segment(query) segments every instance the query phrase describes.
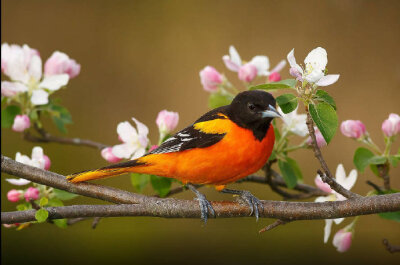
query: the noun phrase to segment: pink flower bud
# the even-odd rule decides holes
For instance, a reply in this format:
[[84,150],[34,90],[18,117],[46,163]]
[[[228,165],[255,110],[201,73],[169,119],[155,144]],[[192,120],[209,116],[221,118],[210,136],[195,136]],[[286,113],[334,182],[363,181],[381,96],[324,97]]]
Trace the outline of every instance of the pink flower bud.
[[15,189],[10,190],[7,194],[7,199],[12,202],[16,202],[20,200],[21,198],[22,193],[19,191]]
[[112,147],[107,147],[103,149],[102,148],[101,154],[103,158],[109,162],[114,163],[121,161],[122,159],[116,156],[112,153]]
[[28,116],[26,115],[16,115],[14,122],[12,126],[12,129],[17,132],[21,132],[30,127],[30,120]]
[[67,74],[68,74],[70,78],[74,78],[75,77],[80,73],[80,70],[81,66],[75,60],[71,59],[64,53],[57,51],[56,50],[46,62],[44,68],[45,75]]
[[159,112],[156,120],[156,124],[157,124],[160,131],[161,132],[165,134],[167,134],[173,131],[176,127],[178,123],[179,119],[179,114],[176,112],[172,112],[165,110],[163,110]]
[[328,184],[322,181],[322,179],[317,175],[314,181],[317,187],[321,190],[328,193],[332,193],[332,190]]
[[382,124],[382,130],[385,136],[390,137],[400,133],[400,116],[397,114],[391,113],[389,116],[389,118],[385,120]]
[[45,170],[49,170],[51,165],[51,162],[48,156],[43,154],[44,164],[44,168]]
[[38,189],[33,187],[29,187],[26,191],[24,195],[25,199],[25,200],[29,202],[31,199],[34,200],[38,199],[40,193]]
[[268,80],[271,82],[277,82],[281,80],[281,75],[277,72],[273,72],[269,75]]
[[340,229],[335,235],[333,239],[333,244],[337,249],[338,252],[344,252],[348,250],[351,246],[352,240],[352,232],[345,231],[345,229]]
[[342,134],[348,137],[357,139],[365,135],[366,131],[365,125],[360,121],[358,120],[345,120],[347,121],[343,121],[340,127]]
[[254,80],[257,75],[258,71],[256,67],[252,64],[248,63],[240,67],[238,74],[239,79],[245,82],[250,82]]
[[[319,130],[318,128],[314,128],[315,130],[316,141],[319,148],[320,148],[327,145],[327,144],[323,136]],[[310,136],[309,136],[307,140],[307,144],[311,146],[312,144],[312,140]]]
[[300,71],[296,68],[295,67],[291,67],[289,71],[290,75],[294,77],[298,80],[302,81],[302,75]]
[[157,145],[152,145],[149,150],[149,152],[150,152],[157,148],[159,146]]
[[201,70],[199,74],[200,74],[201,83],[203,86],[204,90],[211,92],[216,92],[218,89],[218,85],[223,83],[223,77],[215,68],[210,66],[206,66],[203,70]]

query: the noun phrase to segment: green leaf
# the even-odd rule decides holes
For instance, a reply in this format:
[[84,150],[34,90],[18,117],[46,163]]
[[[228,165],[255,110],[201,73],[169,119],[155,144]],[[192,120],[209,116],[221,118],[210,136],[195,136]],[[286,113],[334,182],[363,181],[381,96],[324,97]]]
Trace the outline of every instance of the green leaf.
[[336,111],[336,104],[334,100],[326,91],[322,90],[317,90],[316,95],[314,98],[315,100],[327,103],[333,107]]
[[72,118],[68,110],[64,107],[60,105],[55,104],[53,100],[46,106],[52,117],[52,119],[59,131],[63,133],[67,133],[67,131],[65,127],[65,124],[71,124],[72,122]]
[[287,80],[282,80],[277,82],[273,82],[265,84],[262,84],[250,87],[249,90],[268,90],[287,89],[295,89],[295,88],[297,81],[294,79],[285,79]]
[[395,167],[397,167],[397,165],[400,160],[400,158],[397,157],[397,156],[391,155],[393,156],[389,156],[389,160],[390,164],[391,164]]
[[18,211],[22,211],[27,210],[30,208],[30,204],[26,202],[27,203],[18,204],[16,207]]
[[150,175],[144,174],[132,173],[131,176],[131,183],[133,187],[134,187],[136,191],[141,192],[148,183],[149,183],[150,179]]
[[39,206],[42,207],[48,204],[49,201],[47,197],[43,197],[40,199]]
[[332,139],[336,132],[338,125],[338,120],[336,112],[332,106],[326,103],[320,103],[315,106],[314,104],[309,104],[309,110],[312,118],[316,124],[324,138],[327,143],[329,143]]
[[21,114],[21,110],[18,106],[12,105],[10,105],[5,108],[5,109],[1,111],[1,127],[4,128],[11,128],[11,125],[12,127],[16,115]]
[[58,117],[55,116],[54,115],[52,119],[59,131],[65,134],[67,133],[67,131],[64,124],[65,124],[63,120]]
[[67,223],[67,219],[56,219],[52,220],[55,225],[61,228],[67,228],[68,224]]
[[292,94],[284,94],[282,95],[277,97],[276,100],[276,101],[282,110],[285,114],[289,113],[293,111],[297,108],[298,103],[298,99]]
[[286,160],[290,165],[294,171],[296,175],[298,181],[302,181],[303,180],[303,176],[300,168],[296,160],[292,159],[293,158],[286,157]]
[[35,216],[36,220],[40,223],[46,221],[48,217],[48,211],[42,208],[38,210],[37,210],[35,214]]
[[59,199],[57,198],[53,198],[49,200],[48,205],[48,206],[55,207],[59,207],[64,206],[63,202]]
[[287,187],[291,189],[295,187],[297,183],[297,179],[295,171],[289,163],[285,161],[281,160],[279,160],[278,163],[282,176],[287,186]]
[[374,156],[370,158],[368,162],[370,163],[368,164],[372,164],[379,165],[384,164],[387,160],[387,158],[383,156]]
[[392,212],[382,213],[378,214],[381,218],[395,221],[400,222],[400,211],[396,211],[398,212]]
[[229,105],[232,101],[234,97],[233,95],[227,94],[222,94],[218,92],[216,93],[214,93],[210,94],[208,105],[209,105],[209,108],[213,109],[219,107],[227,105]]
[[371,171],[378,177],[380,177],[379,171],[376,165],[372,164],[370,166]]
[[360,147],[355,151],[353,159],[353,162],[359,172],[364,172],[364,169],[370,164],[368,160],[374,156],[373,152],[366,148],[362,147]]
[[80,195],[75,194],[62,190],[56,189],[54,188],[53,190],[56,197],[60,199],[61,200],[69,200],[74,198]]
[[164,197],[169,193],[171,186],[172,181],[170,178],[160,177],[153,175],[152,174],[150,178],[153,189],[158,193],[160,197]]

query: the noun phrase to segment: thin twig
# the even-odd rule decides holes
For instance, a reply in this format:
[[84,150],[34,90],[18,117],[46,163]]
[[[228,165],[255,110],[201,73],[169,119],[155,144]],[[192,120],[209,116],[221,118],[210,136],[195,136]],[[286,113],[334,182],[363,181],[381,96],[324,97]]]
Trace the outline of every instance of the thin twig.
[[367,184],[374,188],[378,193],[379,194],[383,194],[383,192],[381,188],[382,187],[380,187],[376,184],[371,181],[367,180],[369,181],[366,181],[366,185]]
[[393,253],[400,252],[400,246],[396,245],[391,245],[387,239],[383,239],[383,241],[382,242],[386,249],[388,251],[393,254]]
[[390,185],[390,181],[389,170],[390,166],[388,162],[382,165],[377,165],[378,172],[379,174],[382,178],[384,182],[384,186],[385,190],[389,190],[391,189]]
[[94,217],[93,221],[92,222],[92,229],[95,229],[100,221],[101,217]]
[[320,149],[317,143],[315,134],[314,125],[312,118],[309,112],[308,107],[306,107],[307,118],[307,122],[306,123],[308,127],[309,133],[312,140],[312,145],[314,152],[315,157],[317,158],[325,174],[323,174],[319,169],[318,173],[323,181],[329,185],[331,186],[331,188],[340,194],[347,198],[354,198],[361,197],[361,196],[352,192],[351,192],[340,185],[335,181],[331,172],[327,164],[324,159]]
[[[385,212],[394,212],[400,210],[400,193],[363,197],[340,201],[332,201],[319,203],[313,202],[262,201],[263,208],[260,212],[260,217],[265,218],[274,218],[287,221],[302,220],[330,219],[380,213]],[[200,218],[201,212],[197,200],[157,199],[149,196],[148,201],[138,204],[100,205],[79,205],[56,207],[44,207],[49,213],[49,219],[77,218],[78,217],[114,217],[137,216],[146,216],[168,218]],[[248,206],[237,202],[232,202],[225,201],[221,202],[211,202],[217,218],[249,217],[251,210]],[[1,223],[11,224],[34,221],[36,210],[29,210],[25,211],[1,212]]]
[[73,225],[77,223],[88,219],[89,218],[85,218],[81,217],[82,218],[71,218],[67,220],[67,225]]
[[280,225],[283,225],[291,221],[286,221],[279,219],[278,218],[275,222],[265,227],[258,232],[261,233],[272,230],[273,229]]

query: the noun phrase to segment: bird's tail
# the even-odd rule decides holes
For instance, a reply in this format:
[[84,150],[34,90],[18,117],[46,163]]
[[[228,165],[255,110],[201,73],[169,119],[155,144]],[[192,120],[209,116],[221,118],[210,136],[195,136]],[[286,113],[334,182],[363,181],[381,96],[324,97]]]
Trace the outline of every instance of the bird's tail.
[[119,175],[131,172],[135,172],[134,168],[138,166],[142,166],[146,163],[139,162],[137,158],[136,160],[133,160],[121,163],[115,164],[105,167],[93,170],[89,170],[69,175],[66,178],[69,182],[76,183],[84,181],[105,178]]

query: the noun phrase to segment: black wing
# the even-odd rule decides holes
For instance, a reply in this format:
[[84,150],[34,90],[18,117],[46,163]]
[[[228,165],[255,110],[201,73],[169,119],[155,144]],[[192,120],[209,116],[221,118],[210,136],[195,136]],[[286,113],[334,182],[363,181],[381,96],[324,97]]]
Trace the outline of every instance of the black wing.
[[[211,134],[202,132],[194,128],[192,123],[192,125],[180,131],[173,136],[169,138],[157,148],[150,152],[149,154],[158,154],[176,152],[182,151],[195,148],[203,148],[211,146],[215,144],[221,140],[226,134]],[[217,119],[226,119],[227,105],[213,110],[207,113],[200,118],[194,123]]]

